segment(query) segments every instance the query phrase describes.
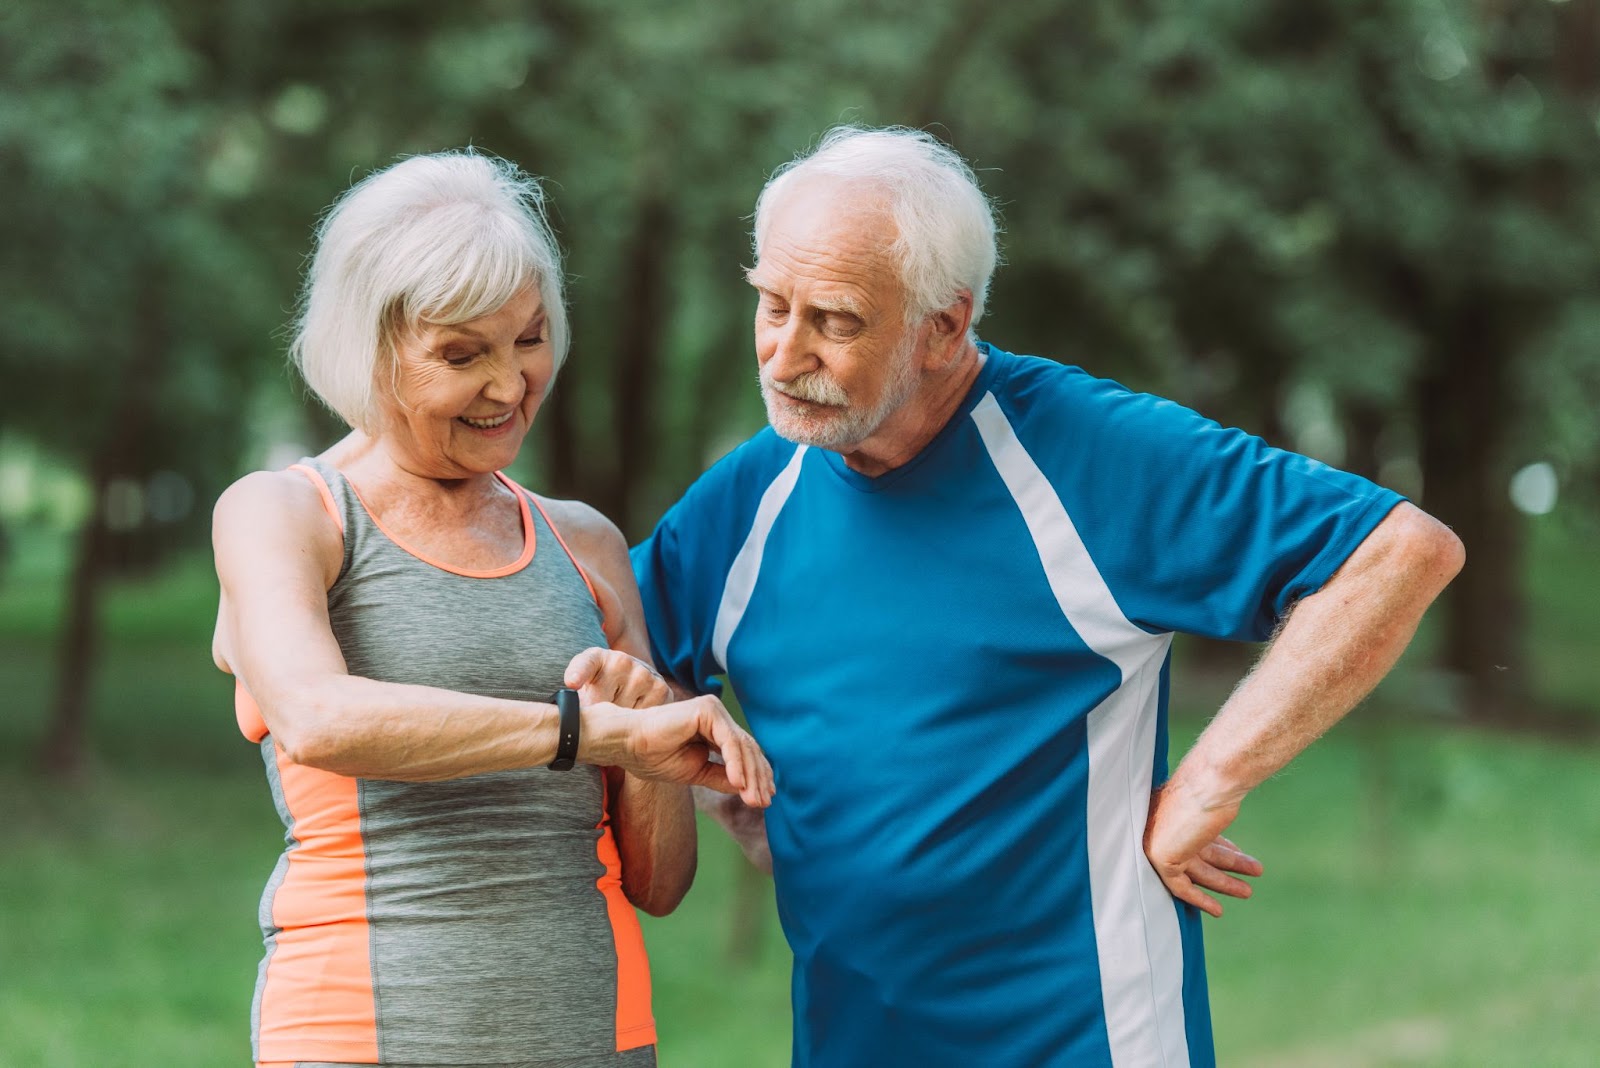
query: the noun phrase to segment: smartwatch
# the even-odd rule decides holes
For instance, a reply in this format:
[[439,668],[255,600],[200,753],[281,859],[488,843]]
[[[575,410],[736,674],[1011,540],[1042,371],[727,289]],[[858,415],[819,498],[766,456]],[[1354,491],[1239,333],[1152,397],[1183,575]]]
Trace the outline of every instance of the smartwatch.
[[561,688],[556,691],[551,700],[556,705],[559,715],[559,736],[555,757],[548,766],[549,770],[562,771],[570,770],[574,766],[579,744],[580,722],[580,709],[578,692],[569,688]]

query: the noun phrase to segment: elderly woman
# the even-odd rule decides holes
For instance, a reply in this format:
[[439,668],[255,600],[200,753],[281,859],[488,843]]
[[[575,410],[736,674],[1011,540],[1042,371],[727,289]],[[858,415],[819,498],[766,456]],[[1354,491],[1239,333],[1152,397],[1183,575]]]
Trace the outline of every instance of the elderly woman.
[[670,704],[652,668],[625,544],[615,527],[586,505],[542,499],[505,478],[567,349],[559,257],[535,183],[507,163],[467,152],[412,158],[362,181],[339,201],[320,228],[293,349],[307,383],[357,431],[331,453],[239,480],[215,506],[214,543],[222,594],[214,656],[236,679],[239,726],[260,748],[287,842],[259,908],[266,946],[252,1012],[257,1062],[294,1064],[635,1066],[655,1064],[648,967],[634,906],[658,915],[672,910],[691,884],[696,859],[690,785],[710,785],[758,807],[771,799],[772,772],[754,743],[712,698]]

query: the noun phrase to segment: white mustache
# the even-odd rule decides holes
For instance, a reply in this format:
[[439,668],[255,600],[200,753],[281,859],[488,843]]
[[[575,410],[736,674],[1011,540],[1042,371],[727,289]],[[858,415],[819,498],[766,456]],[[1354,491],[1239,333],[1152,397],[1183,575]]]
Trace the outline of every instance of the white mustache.
[[837,407],[847,407],[849,403],[848,394],[834,381],[820,370],[805,373],[787,381],[776,380],[763,371],[761,376],[762,386],[793,398],[822,405]]

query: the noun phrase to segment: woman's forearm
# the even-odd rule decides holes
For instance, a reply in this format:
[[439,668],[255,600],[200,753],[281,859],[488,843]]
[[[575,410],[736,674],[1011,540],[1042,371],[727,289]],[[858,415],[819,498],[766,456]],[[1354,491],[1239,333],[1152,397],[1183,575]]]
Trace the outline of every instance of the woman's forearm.
[[[495,771],[546,765],[556,756],[559,716],[552,704],[500,699],[423,686],[389,683],[348,675],[331,675],[307,681],[283,692],[257,695],[276,742],[295,763],[354,777],[412,781],[444,780]],[[625,743],[619,718],[592,707],[583,709],[578,760],[583,763],[614,764],[623,760]]]
[[622,864],[623,889],[631,904],[652,915],[663,916],[675,909],[692,885],[697,865],[697,842],[694,808],[689,787],[648,781],[617,771],[621,781],[613,796],[613,828]]

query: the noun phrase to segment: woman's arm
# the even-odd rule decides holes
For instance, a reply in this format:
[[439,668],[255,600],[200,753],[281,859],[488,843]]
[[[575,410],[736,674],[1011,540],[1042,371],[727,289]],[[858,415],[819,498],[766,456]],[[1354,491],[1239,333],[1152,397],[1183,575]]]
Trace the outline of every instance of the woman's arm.
[[[549,764],[557,749],[558,714],[553,705],[482,697],[430,687],[387,683],[350,675],[329,624],[325,596],[337,575],[343,554],[341,536],[324,511],[316,491],[298,473],[282,472],[247,475],[223,494],[214,511],[213,540],[222,596],[216,654],[252,694],[275,741],[295,763],[352,776],[418,781],[448,779],[486,772]],[[597,703],[583,709],[578,761],[628,768],[647,776],[737,790],[745,786],[746,752],[760,754],[724,710],[707,702],[682,702],[661,708],[648,722],[613,704]],[[728,751],[726,767],[709,762],[706,741]]]
[[[589,650],[575,658],[567,672],[566,683],[578,687],[584,700],[612,701],[644,709],[636,714],[645,719],[660,714],[656,706],[670,699],[666,685],[654,671],[643,621],[643,608],[632,573],[625,540],[615,526],[593,509],[575,502],[549,502],[551,513],[593,584],[605,618],[605,632],[612,651]],[[630,773],[608,774],[612,825],[621,857],[624,890],[631,903],[653,915],[664,915],[677,907],[693,881],[697,859],[697,841],[693,801],[687,786],[645,781]],[[763,805],[770,796],[770,788],[756,791],[752,800]]]

